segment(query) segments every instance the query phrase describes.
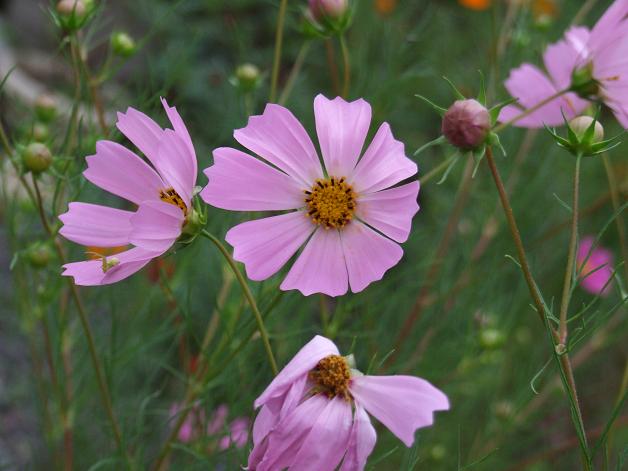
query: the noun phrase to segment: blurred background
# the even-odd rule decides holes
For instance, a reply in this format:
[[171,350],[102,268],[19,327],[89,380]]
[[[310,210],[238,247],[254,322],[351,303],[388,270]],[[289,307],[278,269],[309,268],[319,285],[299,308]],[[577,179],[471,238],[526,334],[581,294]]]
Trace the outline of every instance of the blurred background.
[[[519,268],[505,255],[516,255],[488,170],[482,163],[473,179],[463,157],[440,185],[442,171],[421,185],[420,206],[402,262],[362,293],[334,299],[278,290],[282,275],[251,285],[264,314],[280,367],[317,332],[334,339],[343,353],[354,352],[360,370],[380,374],[412,374],[426,378],[450,395],[452,411],[438,414],[434,427],[419,430],[414,448],[408,450],[383,426],[367,470],[579,470],[578,444],[546,332],[534,312]],[[212,164],[211,149],[235,144],[232,130],[244,126],[249,115],[261,113],[268,100],[278,3],[270,0],[97,1],[95,15],[79,32],[80,78],[78,82],[68,37],[53,19],[57,1],[1,0],[0,5],[0,78],[9,73],[0,97],[0,119],[17,151],[35,139],[47,143],[55,159],[52,170],[40,180],[50,217],[66,211],[68,201],[79,200],[120,206],[121,202],[81,180],[85,157],[104,136],[100,117],[112,139],[128,144],[114,127],[116,113],[132,105],[165,125],[160,95],[177,107],[191,132],[201,169]],[[223,442],[237,419],[254,419],[253,401],[272,378],[251,315],[218,252],[202,240],[155,263],[128,280],[112,286],[82,290],[124,437],[141,470],[149,468],[172,426],[172,418],[185,393],[186,378],[195,371],[201,340],[209,322],[217,326],[210,344],[209,365],[187,437],[179,436],[168,462],[170,469],[237,469],[246,462],[251,443]],[[610,1],[534,0],[359,0],[346,35],[351,67],[350,98],[364,97],[373,107],[372,133],[383,120],[389,122],[397,139],[405,143],[407,156],[440,134],[440,117],[415,95],[420,94],[446,108],[456,99],[443,74],[467,96],[478,95],[483,71],[492,104],[510,98],[502,85],[510,69],[526,61],[539,65],[544,46],[559,39],[573,20],[592,26]],[[19,178],[3,157],[0,215],[0,470],[64,469],[64,433],[73,430],[73,469],[123,469],[102,410],[82,331],[36,211],[19,186]],[[547,133],[513,128],[501,135],[507,158],[498,157],[535,273],[548,302],[560,297],[568,240],[569,213],[561,202],[570,201],[573,158],[555,145]],[[626,310],[618,287],[600,299],[577,287],[572,309],[588,308],[570,327],[576,343],[571,351],[589,441],[605,437],[595,461],[599,469],[622,470],[628,460],[628,409],[616,405],[625,397],[628,353]],[[305,0],[290,0],[279,80],[280,98],[314,135],[312,103],[315,94],[339,95],[344,71],[339,40],[306,37],[303,32]],[[613,196],[625,203],[628,189],[626,143],[610,153],[607,166],[597,157],[583,163],[581,235],[601,236],[601,244],[612,252],[625,287],[620,234]],[[417,156],[420,178],[438,170],[454,150],[435,146]],[[208,230],[221,238],[230,227],[250,216],[209,208]],[[45,125],[35,111],[43,93],[55,103],[56,117]],[[609,137],[622,132],[612,115],[603,109],[600,118]],[[85,249],[63,241],[69,260],[82,260]],[[68,122],[77,119],[76,139],[67,146]],[[57,196],[54,181],[63,181],[65,192]],[[616,421],[607,435],[606,425],[612,416]],[[113,36],[125,32],[132,43]],[[608,186],[611,174],[617,191]]]

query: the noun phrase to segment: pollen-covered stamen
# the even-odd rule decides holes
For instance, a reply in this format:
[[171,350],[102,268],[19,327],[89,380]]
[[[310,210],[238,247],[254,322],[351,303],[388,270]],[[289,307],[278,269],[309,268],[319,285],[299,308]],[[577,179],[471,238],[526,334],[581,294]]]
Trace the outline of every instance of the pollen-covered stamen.
[[320,360],[315,368],[309,372],[309,377],[315,384],[315,389],[331,398],[336,396],[340,396],[347,400],[352,398],[348,389],[351,376],[350,372],[350,368],[345,358],[339,355],[331,355]]
[[328,177],[330,178],[317,180],[312,189],[305,191],[306,196],[305,201],[307,205],[307,214],[314,223],[319,224],[327,229],[343,227],[351,221],[356,208],[356,195],[351,186],[346,182],[344,177],[339,178],[333,177]]
[[185,217],[188,213],[188,209],[185,203],[178,193],[171,187],[159,191],[159,196],[161,200],[167,203],[172,204],[179,207],[182,211]]

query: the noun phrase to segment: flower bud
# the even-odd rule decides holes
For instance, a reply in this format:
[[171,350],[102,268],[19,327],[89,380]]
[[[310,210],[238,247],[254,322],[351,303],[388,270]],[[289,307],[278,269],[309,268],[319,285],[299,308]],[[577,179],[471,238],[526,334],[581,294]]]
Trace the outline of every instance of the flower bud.
[[36,100],[34,105],[35,107],[35,113],[38,119],[43,122],[47,123],[51,121],[55,118],[57,111],[57,103],[56,99],[52,96],[47,94],[41,94]]
[[27,259],[31,266],[38,269],[45,268],[49,263],[52,257],[52,253],[49,246],[41,243],[36,243],[27,249]]
[[45,123],[36,122],[33,126],[32,137],[35,141],[39,142],[43,142],[48,140],[50,136],[50,132],[48,127]]
[[68,18],[70,17],[81,18],[85,15],[86,11],[86,6],[82,0],[60,0],[56,7],[57,12],[61,15]]
[[475,99],[457,100],[447,111],[443,117],[442,126],[442,132],[446,139],[454,146],[464,150],[471,150],[476,148],[483,144],[489,133],[491,125],[490,116],[488,110]]
[[111,46],[114,53],[122,57],[129,57],[135,54],[137,50],[136,44],[134,40],[131,36],[124,32],[114,32],[111,36]]
[[255,89],[259,82],[261,75],[258,67],[253,64],[249,63],[244,63],[236,68],[235,75],[236,82],[236,86],[242,90],[242,91],[249,92]]
[[595,124],[593,138],[593,143],[601,142],[604,138],[604,129],[600,122],[589,116],[580,116],[573,119],[568,123],[570,127],[578,137],[580,139],[584,138],[585,133],[590,126],[595,120]]
[[479,337],[479,342],[481,346],[486,349],[495,349],[500,347],[504,344],[505,340],[505,336],[500,330],[493,328],[488,328],[482,330]]
[[48,147],[41,143],[33,142],[25,148],[22,154],[22,159],[24,166],[27,170],[37,174],[42,172],[48,169],[52,162],[52,155]]
[[348,0],[309,0],[309,10],[313,18],[317,21],[322,21],[326,19],[331,20],[337,20],[342,18],[348,11]]

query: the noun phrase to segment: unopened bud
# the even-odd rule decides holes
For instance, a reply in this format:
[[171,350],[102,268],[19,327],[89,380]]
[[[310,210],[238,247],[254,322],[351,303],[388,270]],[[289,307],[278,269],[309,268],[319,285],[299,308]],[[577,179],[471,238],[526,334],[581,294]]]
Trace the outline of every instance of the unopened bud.
[[489,112],[481,103],[474,99],[457,100],[447,111],[443,117],[442,126],[442,132],[446,139],[454,146],[464,150],[471,150],[480,146],[486,139],[490,130],[491,124]]
[[312,16],[316,21],[321,21],[325,19],[333,20],[337,20],[343,17],[348,12],[348,0],[309,0],[309,9]]
[[237,86],[241,88],[244,91],[251,91],[256,88],[260,78],[260,71],[256,65],[249,63],[245,63],[239,66],[238,66],[235,72],[235,77],[237,81]]
[[500,330],[492,328],[488,328],[482,330],[479,337],[479,342],[482,347],[486,349],[495,349],[500,347],[504,344],[505,340],[505,336]]
[[39,142],[43,142],[48,140],[50,136],[50,132],[48,126],[45,124],[38,122],[33,125],[32,137],[35,141]]
[[47,94],[41,94],[36,100],[34,105],[35,107],[35,113],[38,119],[43,122],[47,123],[51,121],[55,118],[57,111],[57,103],[56,99],[52,96]]
[[52,155],[48,147],[41,143],[35,142],[28,145],[24,150],[22,154],[22,160],[26,170],[30,171],[36,174],[44,171],[48,169],[52,162]]
[[52,257],[52,253],[49,246],[41,243],[34,243],[27,251],[27,258],[32,267],[40,269],[46,267],[49,263]]
[[131,36],[124,32],[114,32],[111,36],[111,46],[114,53],[122,57],[129,57],[133,55],[137,51],[137,47],[135,41]]
[[447,451],[445,447],[441,444],[437,444],[432,447],[430,451],[430,456],[432,460],[437,461],[441,461],[446,457],[447,453]]
[[84,16],[86,12],[86,8],[85,3],[81,0],[60,0],[56,7],[57,12],[61,15],[65,17],[69,17],[73,16],[78,18]]
[[584,138],[585,133],[590,126],[595,120],[595,124],[593,138],[593,143],[601,142],[604,138],[604,129],[600,122],[589,116],[580,116],[573,119],[569,122],[569,126],[580,139]]

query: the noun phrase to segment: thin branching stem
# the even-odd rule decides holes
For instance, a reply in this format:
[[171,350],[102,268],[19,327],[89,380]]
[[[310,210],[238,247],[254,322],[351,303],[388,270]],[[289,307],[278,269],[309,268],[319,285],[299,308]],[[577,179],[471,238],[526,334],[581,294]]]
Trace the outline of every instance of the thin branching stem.
[[340,36],[339,42],[340,41],[343,63],[343,82],[342,97],[347,99],[349,94],[351,79],[351,71],[350,56],[349,51],[344,34]]
[[569,246],[561,300],[559,320],[559,340],[561,344],[566,345],[568,332],[567,321],[567,317],[571,295],[571,285],[573,277],[575,271],[574,266],[576,255],[578,236],[579,202],[579,187],[581,162],[582,156],[577,156],[576,161],[573,185],[572,218],[571,230]]
[[277,91],[278,81],[280,68],[282,48],[284,27],[287,5],[287,0],[281,0],[279,10],[278,17],[275,40],[274,57],[271,78],[270,102],[275,102]]
[[202,235],[214,243],[226,260],[240,285],[244,295],[252,310],[256,320],[259,332],[263,342],[269,364],[275,376],[278,372],[278,369],[263,319],[253,295],[251,292],[247,282],[237,266],[231,255],[221,241],[204,229]]
[[569,89],[564,89],[546,98],[535,105],[525,110],[521,113],[510,120],[506,122],[501,123],[493,128],[493,132],[498,133],[516,123],[522,119],[530,115],[546,105],[559,98],[563,95],[569,92]]

